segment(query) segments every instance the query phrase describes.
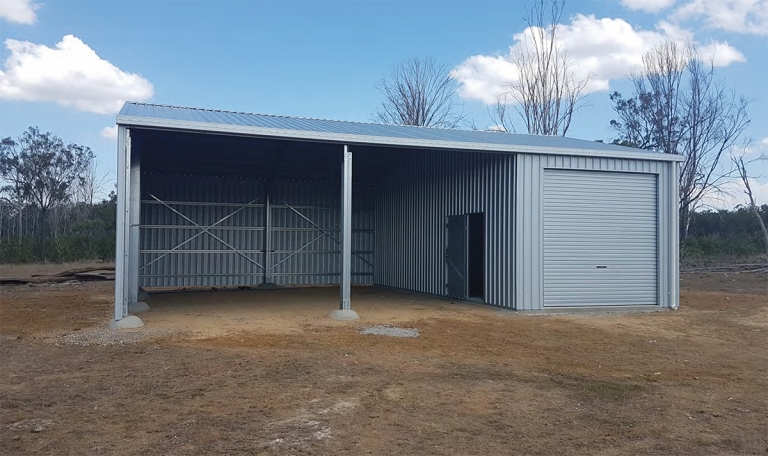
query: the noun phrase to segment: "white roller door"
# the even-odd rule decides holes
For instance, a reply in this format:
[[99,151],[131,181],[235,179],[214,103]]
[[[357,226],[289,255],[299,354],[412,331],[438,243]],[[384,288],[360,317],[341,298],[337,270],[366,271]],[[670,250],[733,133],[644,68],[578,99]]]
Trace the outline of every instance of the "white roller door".
[[657,175],[651,174],[545,169],[543,191],[543,298],[545,307],[562,306],[658,305],[657,194]]

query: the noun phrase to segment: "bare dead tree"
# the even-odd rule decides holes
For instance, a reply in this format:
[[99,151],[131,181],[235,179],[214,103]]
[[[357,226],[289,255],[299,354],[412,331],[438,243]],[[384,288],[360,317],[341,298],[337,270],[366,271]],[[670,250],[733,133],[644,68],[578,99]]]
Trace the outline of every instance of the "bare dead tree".
[[753,212],[757,219],[763,235],[766,247],[766,252],[768,255],[768,231],[762,218],[751,188],[750,181],[750,177],[746,168],[751,164],[760,161],[764,161],[768,160],[768,156],[762,155],[755,159],[745,162],[744,159],[744,153],[740,155],[731,157],[732,162],[737,172],[744,187],[744,192],[748,199],[749,208]]
[[499,94],[496,105],[492,108],[491,116],[495,123],[508,132],[517,132],[508,105],[512,105],[516,114],[520,118],[527,133],[541,135],[565,135],[570,127],[573,115],[584,102],[584,91],[592,76],[578,77],[574,71],[573,63],[558,42],[557,35],[559,24],[563,14],[565,0],[537,0],[532,8],[527,10],[526,19],[527,28],[522,38],[509,57],[517,72],[515,80],[506,84],[504,93]]
[[508,112],[510,94],[506,92],[496,95],[496,104],[487,107],[489,117],[490,117],[494,124],[494,128],[502,132],[513,133],[517,132],[512,119]]
[[108,181],[109,172],[105,171],[103,172],[99,170],[96,161],[91,161],[78,177],[75,183],[72,187],[72,199],[76,202],[81,202],[91,206],[94,204],[97,194],[103,192],[104,188]]
[[700,205],[705,197],[720,192],[721,185],[732,177],[732,171],[722,166],[723,154],[732,149],[750,122],[748,111],[749,101],[726,89],[722,83],[715,79],[714,65],[702,63],[693,44],[683,47],[673,42],[665,42],[644,55],[642,68],[630,76],[634,87],[634,95],[626,100],[618,92],[611,95],[618,119],[612,120],[611,125],[619,135],[614,142],[684,156],[680,167],[679,186],[681,239],[686,239],[694,209]]
[[384,98],[379,109],[374,115],[374,120],[386,124],[421,126],[441,128],[456,128],[465,117],[455,99],[460,83],[453,78],[448,66],[436,64],[433,58],[419,59],[415,58],[398,63],[392,67],[388,78],[381,81],[377,88]]

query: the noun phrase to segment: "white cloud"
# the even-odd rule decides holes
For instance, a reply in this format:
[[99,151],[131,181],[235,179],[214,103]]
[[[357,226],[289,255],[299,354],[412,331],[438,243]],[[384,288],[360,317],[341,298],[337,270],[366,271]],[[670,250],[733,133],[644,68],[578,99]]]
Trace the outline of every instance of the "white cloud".
[[100,135],[105,138],[112,140],[116,140],[117,138],[117,134],[118,130],[117,126],[111,126],[103,128],[100,132]]
[[[570,24],[561,24],[558,29],[558,43],[573,62],[575,76],[580,77],[591,75],[592,79],[586,89],[586,93],[609,90],[611,80],[625,78],[632,69],[641,66],[643,54],[664,41],[671,40],[683,44],[694,39],[691,32],[669,22],[660,21],[655,30],[636,29],[623,19],[597,18],[593,15],[586,16],[580,14],[573,17]],[[462,84],[460,94],[463,98],[480,100],[490,105],[496,102],[498,94],[504,92],[505,83],[514,82],[517,74],[516,67],[509,60],[509,55],[477,55],[468,58],[454,69],[453,75]],[[716,65],[721,66],[746,60],[740,52],[726,43],[713,41],[702,48],[702,58],[706,60],[713,59]],[[509,49],[510,55],[530,37],[531,30],[527,29],[514,36],[515,42]]]
[[639,10],[651,13],[655,13],[674,4],[675,0],[622,0],[620,3],[629,9],[634,10]]
[[505,56],[493,56],[477,55],[470,57],[453,70],[453,77],[461,83],[460,94],[463,98],[480,100],[487,104],[494,104],[497,100],[498,95],[504,91],[504,85],[516,77],[516,67]]
[[[748,198],[744,191],[744,187],[742,181],[738,179],[734,179],[722,185],[720,193],[708,196],[703,199],[701,204],[703,208],[724,209],[732,209],[739,205],[743,205],[748,203]],[[764,179],[749,178],[750,185],[756,204],[760,205],[764,204],[768,204],[768,181]]]
[[[750,186],[757,205],[768,204],[768,155],[768,136],[758,143],[732,147],[728,156],[723,159],[722,166],[723,170],[727,170],[733,158],[743,158],[749,177]],[[718,209],[729,209],[748,202],[743,183],[735,169],[731,169],[732,177],[721,185],[718,192],[712,192],[702,200],[703,207]]]
[[746,62],[746,57],[740,52],[733,47],[729,46],[727,42],[711,42],[713,43],[697,47],[702,60],[709,62],[711,61],[714,66],[719,67],[727,66],[733,63]]
[[[738,157],[742,156],[751,159],[758,156],[763,156],[768,157],[768,137],[767,137],[758,142],[746,144],[745,146],[733,146],[730,151],[730,157]],[[764,161],[756,165],[764,167],[767,175],[768,173],[768,161]]]
[[108,61],[101,58],[87,45],[75,36],[67,35],[53,48],[38,44],[10,39],[5,40],[5,44],[11,54],[4,63],[4,71],[0,71],[0,98],[18,100],[55,102],[60,105],[102,114],[115,114],[126,100],[141,101],[149,99],[153,94],[153,88],[151,83],[137,74],[124,72]]
[[0,18],[4,19],[8,21],[23,24],[31,24],[35,23],[37,18],[35,11],[39,6],[30,2],[32,0],[0,0]]
[[732,32],[764,35],[768,35],[768,0],[693,0],[684,4],[672,14],[672,18],[678,20],[690,20],[701,19],[710,27]]

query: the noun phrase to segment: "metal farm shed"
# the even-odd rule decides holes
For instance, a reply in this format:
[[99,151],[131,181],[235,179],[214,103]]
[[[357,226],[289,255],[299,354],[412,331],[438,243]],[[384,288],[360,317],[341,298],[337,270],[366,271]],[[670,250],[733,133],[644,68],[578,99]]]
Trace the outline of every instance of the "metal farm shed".
[[251,114],[128,102],[118,114],[118,206],[115,320],[126,317],[128,303],[136,301],[140,288],[280,285],[301,284],[341,284],[341,309],[350,307],[350,284],[371,284],[525,311],[604,306],[678,307],[678,156],[568,138],[436,129]]

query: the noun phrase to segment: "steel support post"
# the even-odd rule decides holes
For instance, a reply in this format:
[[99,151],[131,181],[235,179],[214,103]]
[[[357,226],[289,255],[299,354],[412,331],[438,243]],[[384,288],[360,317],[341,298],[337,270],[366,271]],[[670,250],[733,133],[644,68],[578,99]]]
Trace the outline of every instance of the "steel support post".
[[341,224],[341,273],[340,310],[347,310],[351,309],[350,297],[351,295],[351,269],[352,235],[352,153],[345,144],[344,148],[342,161]]
[[132,149],[130,157],[130,162],[129,225],[128,274],[129,281],[126,299],[128,303],[138,301],[139,281],[140,247],[140,210],[141,204],[140,179],[140,157],[138,151]]
[[264,242],[263,246],[264,254],[264,269],[263,284],[273,284],[272,275],[272,219],[271,196],[271,182],[269,182],[266,187],[265,204],[265,219]]
[[671,244],[671,273],[670,287],[671,291],[670,304],[670,308],[677,309],[679,306],[679,279],[680,263],[679,256],[680,242],[679,213],[679,162],[673,162],[671,168],[670,184],[671,200],[672,202],[670,210],[670,224],[673,233],[669,233]]
[[130,156],[131,152],[129,130],[125,127],[119,126],[118,130],[117,197],[116,222],[115,295],[115,321],[120,320],[127,315],[126,288],[126,283],[128,240],[128,203],[130,175]]

